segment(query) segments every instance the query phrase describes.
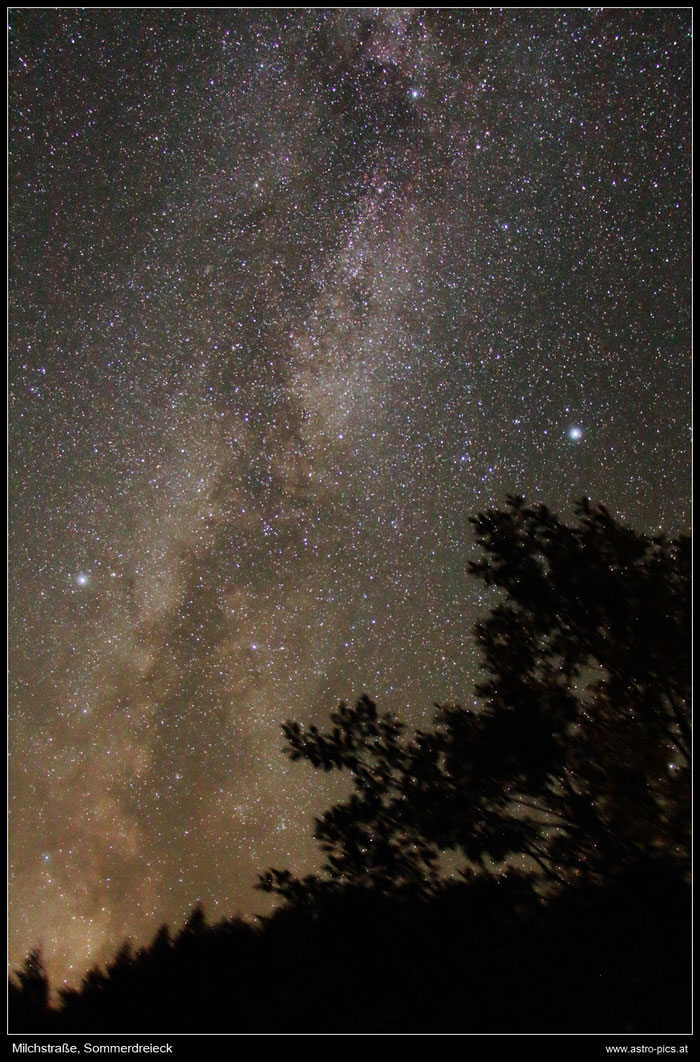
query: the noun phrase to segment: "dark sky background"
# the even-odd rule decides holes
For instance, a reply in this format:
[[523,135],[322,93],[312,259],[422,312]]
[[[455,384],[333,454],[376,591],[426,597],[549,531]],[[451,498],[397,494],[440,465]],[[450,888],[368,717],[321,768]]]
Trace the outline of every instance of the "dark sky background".
[[341,790],[283,757],[280,725],[287,717],[321,722],[330,708],[365,691],[415,725],[431,719],[433,701],[472,701],[476,662],[471,626],[490,605],[465,573],[473,549],[468,517],[515,492],[568,516],[584,493],[641,531],[686,531],[689,523],[690,363],[690,11],[380,9],[316,10],[15,10],[10,13],[10,912],[10,961],[41,942],[53,977],[71,982],[127,935],[142,943],[164,919],[178,925],[199,899],[211,918],[265,909],[251,885],[268,864],[306,871],[316,864],[309,823]]

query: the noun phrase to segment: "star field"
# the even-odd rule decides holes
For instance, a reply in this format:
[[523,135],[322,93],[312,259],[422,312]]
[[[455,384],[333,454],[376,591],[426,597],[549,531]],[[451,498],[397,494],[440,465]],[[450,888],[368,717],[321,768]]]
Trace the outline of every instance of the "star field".
[[381,9],[18,10],[10,11],[10,589],[10,963],[41,942],[53,979],[72,982],[129,934],[140,944],[165,920],[178,925],[198,900],[212,917],[263,910],[255,876],[270,864],[306,871],[316,864],[309,823],[342,790],[284,759],[280,724],[290,717],[320,722],[337,701],[366,693],[415,724],[431,717],[433,701],[471,701],[477,663],[471,627],[491,604],[467,577],[471,515],[516,492],[566,515],[584,493],[641,531],[687,531],[690,508],[690,12],[686,11]]

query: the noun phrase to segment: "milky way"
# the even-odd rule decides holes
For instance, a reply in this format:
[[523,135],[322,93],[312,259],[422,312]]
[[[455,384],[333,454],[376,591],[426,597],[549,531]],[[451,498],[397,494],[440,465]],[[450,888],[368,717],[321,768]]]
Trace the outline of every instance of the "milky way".
[[337,701],[366,693],[415,724],[430,719],[433,701],[472,701],[476,663],[471,627],[488,604],[468,578],[469,516],[518,492],[567,516],[584,493],[643,531],[685,531],[689,520],[689,259],[690,13],[686,11],[486,11],[386,8],[321,10],[14,10],[10,18],[10,960],[41,944],[54,979],[73,981],[128,935],[143,943],[163,920],[178,925],[198,900],[211,917],[264,910],[254,879],[270,864],[302,871],[315,866],[309,823],[341,790],[283,757],[280,724],[289,717],[320,722]]

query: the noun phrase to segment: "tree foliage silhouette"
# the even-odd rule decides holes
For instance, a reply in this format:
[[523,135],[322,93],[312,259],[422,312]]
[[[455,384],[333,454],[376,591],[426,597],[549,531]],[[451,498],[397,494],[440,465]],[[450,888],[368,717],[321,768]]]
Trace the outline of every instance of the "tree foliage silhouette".
[[13,1017],[14,1030],[19,1031],[41,1031],[46,1027],[49,1017],[49,984],[40,948],[31,951],[27,956],[22,967],[8,981],[8,1008]]
[[407,736],[404,725],[363,696],[352,709],[344,704],[331,714],[329,730],[288,721],[283,728],[290,759],[307,759],[316,769],[349,771],[353,793],[316,820],[315,835],[326,858],[321,873],[297,880],[289,871],[267,870],[257,885],[297,903],[350,887],[396,894],[406,889],[433,894],[444,879],[444,853],[459,857],[464,874],[500,872],[508,861],[535,868],[542,882],[558,887],[584,882],[603,883],[643,862],[661,860],[683,877],[689,856],[690,745],[690,544],[687,538],[648,537],[620,525],[604,507],[580,501],[575,526],[567,526],[545,506],[527,507],[522,499],[510,496],[503,511],[490,510],[470,520],[484,557],[469,564],[470,573],[498,592],[499,600],[488,617],[475,628],[487,677],[477,687],[480,709],[438,705],[433,728]]
[[475,628],[485,674],[477,689],[479,708],[437,705],[433,726],[413,733],[363,695],[353,708],[340,704],[326,729],[289,722],[283,727],[290,759],[307,761],[320,770],[349,772],[352,793],[316,820],[315,835],[325,856],[321,872],[299,879],[290,870],[268,870],[257,886],[287,901],[252,925],[235,918],[211,926],[198,904],[177,934],[162,926],[146,948],[124,943],[104,969],[88,970],[79,988],[63,988],[53,1009],[39,952],[33,952],[9,982],[11,1031],[136,1032],[645,1032],[688,1029],[691,1016],[688,869],[690,777],[690,549],[688,539],[650,538],[620,526],[603,507],[580,502],[575,525],[568,526],[546,509],[510,497],[504,510],[481,513],[472,522],[481,557],[469,564],[472,574],[493,591],[493,609]]

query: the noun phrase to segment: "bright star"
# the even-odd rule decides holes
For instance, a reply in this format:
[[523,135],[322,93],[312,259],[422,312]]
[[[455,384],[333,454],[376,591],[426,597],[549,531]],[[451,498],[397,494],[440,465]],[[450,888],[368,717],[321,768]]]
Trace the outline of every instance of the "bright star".
[[583,432],[581,428],[577,426],[569,428],[568,434],[569,438],[574,441],[578,441],[582,438]]
[[84,587],[89,584],[89,576],[85,573],[79,573],[76,577],[76,582],[79,586]]

